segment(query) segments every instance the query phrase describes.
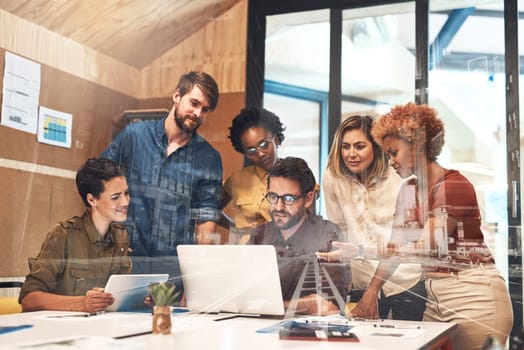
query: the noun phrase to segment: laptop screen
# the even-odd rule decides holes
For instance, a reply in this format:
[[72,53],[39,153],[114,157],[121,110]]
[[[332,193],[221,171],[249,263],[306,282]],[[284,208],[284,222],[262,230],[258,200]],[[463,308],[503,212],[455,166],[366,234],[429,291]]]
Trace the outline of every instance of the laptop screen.
[[227,312],[243,314],[250,314],[279,316],[284,314],[284,308],[275,248],[270,245],[179,245],[177,249],[187,305],[191,311],[202,312]]

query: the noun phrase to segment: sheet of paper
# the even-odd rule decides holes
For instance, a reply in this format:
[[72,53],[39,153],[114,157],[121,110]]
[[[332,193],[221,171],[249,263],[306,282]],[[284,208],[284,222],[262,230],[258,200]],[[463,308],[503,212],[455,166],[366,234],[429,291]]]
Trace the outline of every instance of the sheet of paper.
[[140,340],[135,339],[131,340],[116,340],[109,337],[103,337],[89,336],[91,337],[67,338],[61,338],[40,342],[28,343],[11,346],[10,349],[24,349],[53,350],[62,350],[66,348],[69,348],[77,350],[109,349],[142,349],[145,347],[144,343]]
[[38,126],[38,141],[40,142],[62,147],[71,148],[72,130],[72,116],[73,115],[41,106],[40,107]]
[[348,324],[347,320],[344,316],[336,314],[338,315],[324,316],[317,316],[299,317],[291,319],[286,319],[266,327],[257,330],[256,333],[274,333],[278,334],[281,329],[289,328],[294,322],[311,322],[312,324],[317,323],[320,325],[323,324],[339,325],[344,324]]
[[420,335],[424,333],[424,330],[420,329],[380,329],[370,333],[370,335],[375,336],[393,337],[410,338],[416,338],[422,336]]
[[34,62],[18,56],[6,51],[5,56],[5,67],[3,85],[3,92],[1,118],[0,124],[6,126],[26,132],[36,134],[37,128],[39,98],[41,75],[41,68],[40,64]]

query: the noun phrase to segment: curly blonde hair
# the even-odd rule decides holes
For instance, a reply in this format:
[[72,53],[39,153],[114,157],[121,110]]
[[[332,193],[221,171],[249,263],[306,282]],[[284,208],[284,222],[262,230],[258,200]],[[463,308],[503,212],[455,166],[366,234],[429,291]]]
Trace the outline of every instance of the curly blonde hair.
[[398,137],[410,143],[414,143],[419,135],[423,135],[424,139],[420,140],[420,144],[425,145],[426,157],[433,162],[441,152],[444,144],[444,124],[437,116],[437,112],[432,108],[427,105],[418,105],[412,102],[410,102],[405,105],[398,105],[394,107],[375,122],[372,128],[371,133],[376,142],[382,145],[384,138],[388,136]]

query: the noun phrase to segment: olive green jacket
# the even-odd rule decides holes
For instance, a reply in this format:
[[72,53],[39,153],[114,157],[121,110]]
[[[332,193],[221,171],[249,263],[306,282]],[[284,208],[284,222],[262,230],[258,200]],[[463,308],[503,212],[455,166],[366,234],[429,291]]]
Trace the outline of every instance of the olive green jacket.
[[74,217],[69,220],[57,223],[52,230],[48,233],[36,258],[29,258],[28,262],[30,271],[20,292],[19,302],[29,293],[35,291],[40,291],[64,295],[84,295],[89,290],[95,287],[104,287],[107,280],[111,274],[117,274],[130,273],[132,269],[131,259],[128,255],[129,240],[127,230],[123,224],[112,223],[108,233],[102,239],[93,223],[90,213],[86,211],[82,217]]

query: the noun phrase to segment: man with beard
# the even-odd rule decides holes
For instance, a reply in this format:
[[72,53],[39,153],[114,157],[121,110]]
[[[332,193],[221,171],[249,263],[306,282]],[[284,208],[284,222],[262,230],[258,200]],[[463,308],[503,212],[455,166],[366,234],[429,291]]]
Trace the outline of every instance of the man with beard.
[[216,222],[221,217],[218,209],[222,178],[222,163],[219,153],[197,133],[197,129],[203,124],[209,112],[213,111],[218,103],[219,93],[217,84],[213,78],[204,72],[192,71],[181,76],[172,98],[174,104],[165,119],[155,121],[144,121],[128,125],[113,141],[101,156],[126,165],[130,192],[133,201],[129,208],[127,223],[135,273],[168,273],[179,281],[179,269],[176,254],[176,245],[197,243],[204,244],[217,243]]
[[302,158],[288,157],[277,161],[268,174],[268,190],[265,198],[269,203],[270,216],[273,220],[252,230],[251,237],[251,244],[268,244],[276,247],[283,298],[288,313],[319,315],[338,313],[343,309],[348,288],[348,269],[344,264],[338,263],[319,264],[315,252],[331,250],[331,241],[345,238],[337,225],[315,214],[311,209],[315,200],[315,178],[307,164]]

